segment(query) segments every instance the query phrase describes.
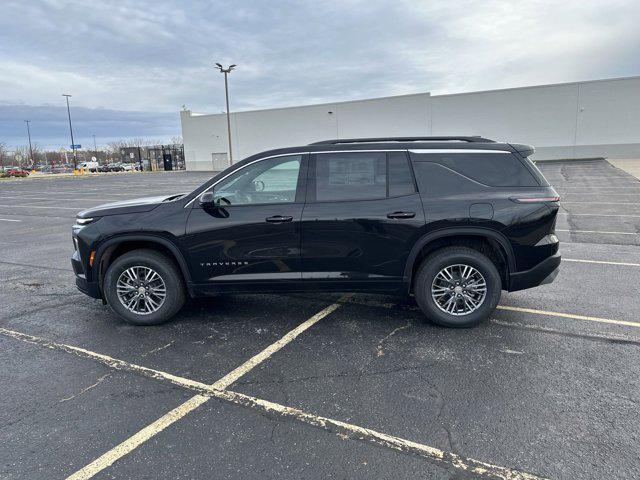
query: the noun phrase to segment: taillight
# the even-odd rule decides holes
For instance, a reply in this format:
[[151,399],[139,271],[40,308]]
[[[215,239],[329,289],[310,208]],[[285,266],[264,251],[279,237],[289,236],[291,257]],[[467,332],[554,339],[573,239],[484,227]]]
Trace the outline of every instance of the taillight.
[[547,197],[510,197],[511,200],[517,203],[547,203],[560,202],[560,196],[549,196]]

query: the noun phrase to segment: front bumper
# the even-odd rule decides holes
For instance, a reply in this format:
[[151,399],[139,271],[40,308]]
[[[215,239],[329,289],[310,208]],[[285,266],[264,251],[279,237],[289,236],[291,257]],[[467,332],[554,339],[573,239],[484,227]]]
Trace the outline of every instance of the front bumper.
[[509,286],[508,291],[516,291],[534,287],[545,284],[552,283],[559,272],[559,266],[561,262],[561,254],[556,254],[544,260],[531,269],[521,272],[510,273]]
[[101,300],[102,296],[98,282],[91,282],[87,280],[82,264],[79,253],[76,249],[71,259],[72,267],[76,278],[75,280],[77,288],[83,293],[89,296]]

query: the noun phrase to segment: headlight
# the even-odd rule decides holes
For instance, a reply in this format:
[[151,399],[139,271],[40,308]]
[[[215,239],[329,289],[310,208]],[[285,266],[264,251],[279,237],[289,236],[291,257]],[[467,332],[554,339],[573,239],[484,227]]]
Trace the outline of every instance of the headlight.
[[76,223],[79,225],[86,225],[94,221],[94,218],[76,218]]

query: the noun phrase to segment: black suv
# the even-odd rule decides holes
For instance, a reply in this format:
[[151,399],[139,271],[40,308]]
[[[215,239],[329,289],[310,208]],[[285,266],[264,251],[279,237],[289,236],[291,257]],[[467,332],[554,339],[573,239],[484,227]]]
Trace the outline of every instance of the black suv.
[[503,290],[515,291],[551,282],[557,274],[560,262],[558,239],[554,233],[559,197],[528,157],[535,150],[531,146],[496,142],[478,137],[409,137],[329,140],[300,147],[273,150],[254,155],[228,168],[191,193],[126,201],[103,205],[79,213],[73,229],[74,252],[72,262],[78,288],[92,297],[101,298],[127,322],[146,325],[164,322],[181,310],[186,298],[230,292],[291,292],[295,291],[372,292],[413,295],[426,317],[441,325],[468,328],[491,315]]

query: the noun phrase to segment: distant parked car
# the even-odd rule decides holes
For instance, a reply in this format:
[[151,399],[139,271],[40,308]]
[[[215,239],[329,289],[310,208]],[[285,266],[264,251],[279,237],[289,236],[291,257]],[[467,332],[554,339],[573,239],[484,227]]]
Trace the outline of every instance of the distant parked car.
[[120,172],[125,171],[120,163],[112,163],[108,165],[108,171],[111,172]]
[[84,162],[80,164],[80,168],[87,170],[89,170],[89,172],[98,172],[99,166],[98,162],[94,161],[87,161],[89,162]]
[[19,176],[23,177],[29,175],[29,171],[21,169],[22,168],[12,168],[6,171],[6,173],[10,176]]
[[135,171],[136,169],[135,165],[129,163],[125,163],[120,166],[123,168],[123,171]]

